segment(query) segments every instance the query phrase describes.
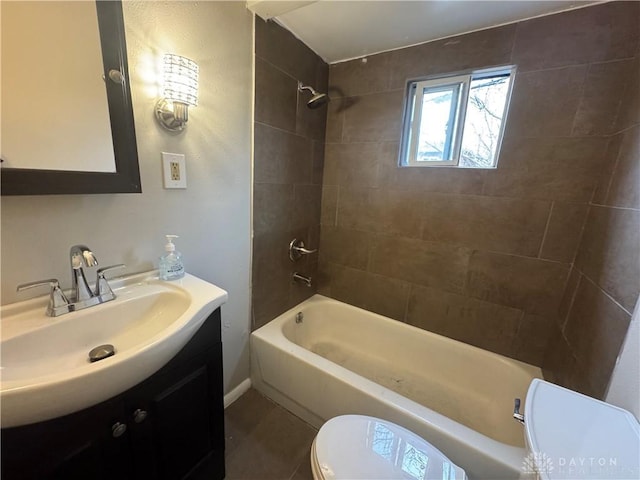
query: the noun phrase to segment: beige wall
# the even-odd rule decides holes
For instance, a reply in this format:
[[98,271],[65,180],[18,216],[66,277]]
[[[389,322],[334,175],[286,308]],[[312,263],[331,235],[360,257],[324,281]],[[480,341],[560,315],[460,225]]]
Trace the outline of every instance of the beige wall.
[[[320,269],[323,280],[319,292],[396,319],[537,365],[542,365],[550,337],[555,331],[556,317],[588,212],[591,226],[599,222],[598,209],[589,207],[603,167],[607,164],[609,141],[620,133],[616,122],[624,88],[628,84],[638,46],[638,2],[614,2],[424,44],[334,65],[330,69],[329,92],[333,99],[328,112],[323,190]],[[518,66],[505,136],[497,170],[478,170],[443,168],[397,168],[404,90],[408,78],[509,64]],[[627,209],[618,222],[616,238],[632,241]],[[633,282],[621,294],[631,306],[638,286]]]
[[[287,246],[293,238],[302,239],[308,248],[317,248],[319,241],[320,210],[325,128],[327,107],[308,109],[305,104],[310,98],[309,93],[297,94],[297,82],[301,81],[321,92],[326,92],[328,77],[328,66],[306,46],[287,31],[273,22],[265,22],[256,17],[256,68],[254,190],[253,288],[252,305],[253,328],[257,328],[316,292],[317,255],[303,258],[293,264],[288,257]],[[311,288],[291,282],[294,271],[311,276],[314,284]]]
[[[227,391],[249,376],[248,350],[250,271],[251,118],[252,104],[252,16],[241,2],[123,2],[143,194],[2,197],[2,303],[9,303],[25,297],[14,292],[18,283],[53,277],[58,277],[66,288],[70,285],[68,250],[73,243],[86,243],[95,253],[102,266],[126,262],[128,272],[143,271],[157,267],[157,257],[163,253],[163,233],[180,234],[177,245],[184,255],[186,270],[229,291],[229,302],[223,306],[224,372]],[[178,135],[167,133],[158,126],[152,113],[155,102],[154,77],[149,73],[156,57],[166,52],[173,52],[193,58],[200,66],[200,101],[198,107],[191,109],[188,130]],[[163,190],[160,155],[162,151],[187,154],[188,190]]]

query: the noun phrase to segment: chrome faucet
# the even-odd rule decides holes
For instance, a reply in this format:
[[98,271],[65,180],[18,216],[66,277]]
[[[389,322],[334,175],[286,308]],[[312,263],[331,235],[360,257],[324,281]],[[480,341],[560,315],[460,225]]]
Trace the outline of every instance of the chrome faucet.
[[[76,303],[91,301],[92,298],[95,298],[89,286],[84,273],[83,267],[90,267],[98,265],[98,261],[92,251],[86,245],[73,245],[70,250],[71,273],[72,279],[72,301]],[[94,303],[99,303],[96,298]]]
[[50,295],[46,315],[54,317],[86,308],[115,299],[115,295],[111,289],[105,277],[105,272],[126,266],[119,264],[98,269],[95,289],[93,293],[84,275],[84,267],[90,267],[98,265],[98,261],[92,251],[86,245],[73,245],[70,250],[70,257],[72,281],[71,295],[67,296],[63,292],[57,279],[51,279],[27,283],[18,286],[17,291],[43,286],[50,286]]

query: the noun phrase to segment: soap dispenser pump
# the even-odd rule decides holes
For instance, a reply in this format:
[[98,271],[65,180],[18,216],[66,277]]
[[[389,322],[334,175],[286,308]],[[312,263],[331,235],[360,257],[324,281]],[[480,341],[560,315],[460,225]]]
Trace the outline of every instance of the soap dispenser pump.
[[166,235],[167,241],[165,248],[166,253],[159,260],[159,277],[163,280],[176,280],[184,277],[185,272],[181,253],[177,251],[172,239],[179,238],[177,235]]

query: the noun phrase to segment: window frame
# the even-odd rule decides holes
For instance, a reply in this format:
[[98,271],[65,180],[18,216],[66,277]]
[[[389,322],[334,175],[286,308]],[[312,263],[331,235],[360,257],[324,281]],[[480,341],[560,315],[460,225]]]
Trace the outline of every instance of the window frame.
[[[405,99],[404,117],[402,126],[399,163],[399,167],[449,167],[462,168],[493,169],[497,168],[500,151],[506,124],[513,87],[515,80],[516,66],[511,64],[503,66],[472,70],[460,73],[450,73],[443,75],[425,77],[408,81]],[[505,75],[509,77],[509,84],[506,96],[493,164],[487,167],[474,167],[460,166],[460,160],[471,81],[500,75]],[[416,161],[422,110],[423,98],[426,93],[438,91],[438,88],[444,89],[456,84],[461,84],[458,94],[458,100],[455,111],[450,113],[450,119],[454,118],[454,127],[448,135],[451,152],[450,158],[439,161]],[[452,111],[454,106],[452,101]]]

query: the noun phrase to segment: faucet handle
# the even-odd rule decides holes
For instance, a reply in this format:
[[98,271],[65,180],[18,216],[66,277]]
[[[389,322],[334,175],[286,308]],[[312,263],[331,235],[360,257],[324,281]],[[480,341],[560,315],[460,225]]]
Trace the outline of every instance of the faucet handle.
[[308,255],[317,252],[317,249],[309,249],[305,248],[305,245],[303,241],[295,238],[289,243],[289,256],[290,260],[294,262],[299,259],[304,255]]
[[71,311],[71,307],[67,298],[61,288],[57,279],[48,279],[46,280],[42,280],[21,284],[17,286],[17,292],[18,292],[37,287],[46,285],[50,287],[50,293],[49,302],[45,315],[54,317]]
[[124,264],[114,264],[114,265],[98,268],[97,273],[98,277],[104,278],[104,273],[110,270],[112,270],[126,267],[126,265]]
[[115,296],[105,277],[105,272],[116,269],[124,268],[126,264],[117,264],[100,268],[97,271],[97,276],[95,290],[95,295],[99,297],[102,302],[114,299]]

